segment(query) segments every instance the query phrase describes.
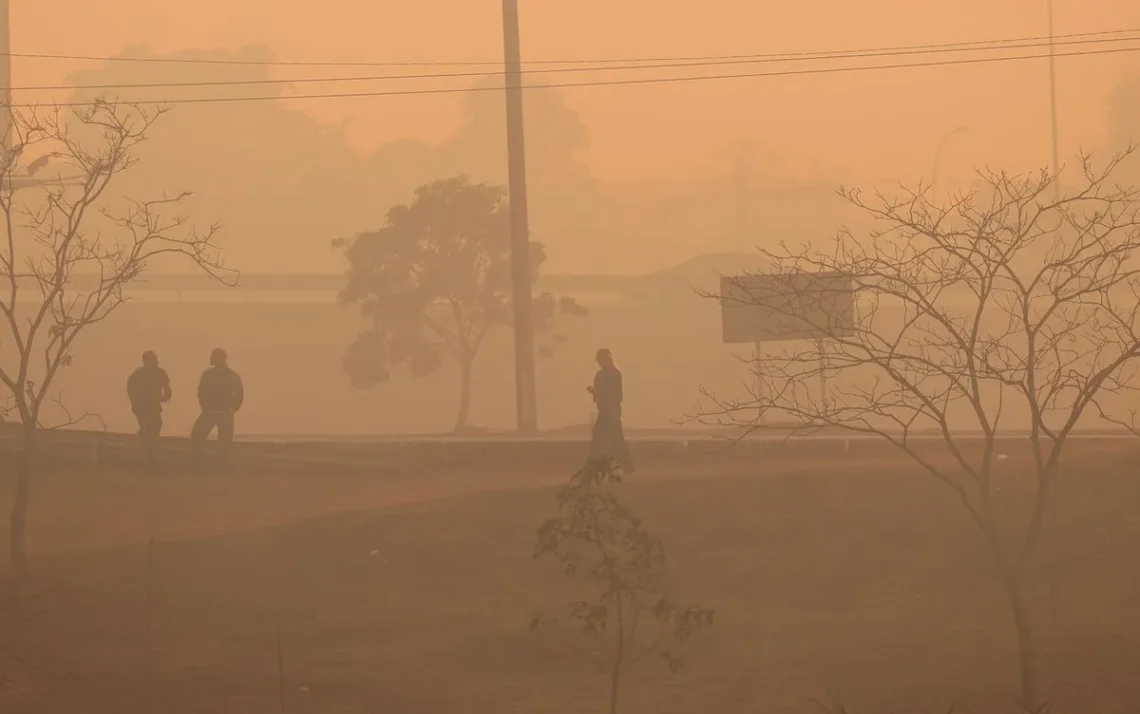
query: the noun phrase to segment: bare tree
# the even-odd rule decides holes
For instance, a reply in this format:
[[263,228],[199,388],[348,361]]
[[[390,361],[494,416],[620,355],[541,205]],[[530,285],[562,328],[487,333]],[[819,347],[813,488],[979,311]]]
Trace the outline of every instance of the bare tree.
[[135,163],[135,150],[167,108],[148,110],[138,106],[97,100],[77,106],[12,112],[12,136],[0,155],[0,203],[6,238],[0,249],[0,335],[5,348],[0,355],[0,382],[11,398],[11,410],[21,425],[22,449],[11,521],[11,564],[18,579],[27,572],[26,533],[30,493],[41,429],[61,426],[44,423],[59,372],[73,361],[78,337],[88,328],[106,319],[127,299],[124,291],[155,259],[182,258],[222,281],[225,272],[214,243],[217,225],[198,232],[179,211],[187,192],[151,200],[112,201],[106,192],[113,181]]
[[[923,471],[952,489],[981,530],[999,570],[1016,631],[1023,705],[1036,711],[1042,702],[1036,620],[1029,598],[1048,516],[1061,475],[1060,461],[1067,439],[1079,425],[1096,416],[1096,401],[1123,389],[1140,349],[1137,321],[1140,272],[1135,260],[1140,243],[1140,191],[1113,183],[1113,172],[1131,149],[1098,169],[1087,155],[1081,157],[1082,180],[1057,199],[1049,172],[1020,176],[981,170],[986,189],[958,196],[947,205],[934,205],[922,188],[894,198],[844,189],[840,193],[881,227],[864,239],[843,230],[828,245],[763,251],[789,286],[809,284],[811,275],[830,273],[850,276],[855,294],[853,318],[817,303],[819,295],[791,292],[783,299],[763,298],[765,309],[802,327],[805,320],[822,339],[789,343],[754,364],[760,386],[746,399],[721,399],[707,393],[697,419],[751,430],[763,427],[756,414],[767,411],[769,426],[792,426],[792,434],[831,427],[880,437],[907,454]],[[1032,484],[1012,486],[997,465],[996,440],[1013,428],[1026,433],[1032,448]],[[1007,504],[1000,496],[1003,487],[1029,496]]]

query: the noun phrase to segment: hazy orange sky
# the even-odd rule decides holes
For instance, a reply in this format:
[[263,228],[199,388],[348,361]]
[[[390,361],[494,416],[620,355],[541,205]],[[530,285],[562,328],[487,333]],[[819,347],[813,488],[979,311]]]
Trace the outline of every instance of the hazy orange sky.
[[[949,180],[965,177],[974,163],[1017,168],[1045,166],[1050,160],[1047,64],[1041,60],[951,67],[562,90],[592,132],[592,146],[587,159],[600,179],[682,175],[706,165],[742,137],[754,142],[794,173],[860,180],[905,180],[929,174],[939,139],[960,124],[971,129],[955,139],[942,168]],[[147,0],[12,0],[12,49],[16,52],[112,55],[133,44],[146,43],[156,52],[264,44],[285,60],[412,61],[494,60],[502,55],[499,0],[419,0],[401,3],[368,1],[198,0],[193,3]],[[860,3],[808,0],[802,2],[613,0],[521,0],[524,60],[727,54],[827,50],[1012,38],[1046,34],[1045,0],[869,0]],[[457,124],[460,95],[293,101],[293,105],[335,124],[351,118],[351,137],[363,149],[400,137],[442,138]],[[1060,136],[1063,154],[1098,143],[1104,133],[1107,93],[1125,72],[1140,69],[1140,52],[1059,60]],[[1140,5],[1134,0],[1055,0],[1057,34],[1140,27]],[[14,63],[13,85],[54,84],[85,62],[21,59]],[[433,69],[282,69],[278,76],[420,73]],[[371,83],[368,90],[418,86],[453,86],[466,80],[419,80],[413,83]],[[723,67],[720,72],[770,71],[778,66]],[[16,96],[16,102],[48,99],[43,92]],[[335,92],[345,85],[335,85],[305,90]]]

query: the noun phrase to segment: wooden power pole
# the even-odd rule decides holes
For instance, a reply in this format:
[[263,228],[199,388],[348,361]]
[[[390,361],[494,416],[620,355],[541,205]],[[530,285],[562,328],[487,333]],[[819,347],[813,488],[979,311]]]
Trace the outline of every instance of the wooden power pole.
[[10,42],[10,0],[0,0],[0,146],[9,147],[13,126],[13,122],[11,105],[12,101],[11,47]]
[[503,24],[505,85],[512,266],[517,423],[519,432],[532,433],[538,430],[537,415],[533,313],[531,283],[523,111],[518,0],[503,0]]
[[1060,201],[1060,166],[1058,136],[1058,119],[1055,64],[1054,17],[1054,9],[1053,0],[1047,0],[1048,29],[1049,43],[1049,70],[1052,148],[1052,160],[1054,176],[1054,192],[1055,200]]

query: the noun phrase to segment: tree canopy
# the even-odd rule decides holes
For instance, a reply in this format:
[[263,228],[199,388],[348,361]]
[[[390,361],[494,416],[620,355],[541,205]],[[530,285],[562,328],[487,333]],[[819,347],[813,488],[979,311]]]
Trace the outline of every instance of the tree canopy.
[[[464,175],[432,182],[416,189],[413,202],[391,207],[384,227],[340,242],[348,262],[347,283],[340,297],[344,304],[358,304],[371,324],[347,349],[343,364],[354,386],[365,388],[390,379],[392,368],[405,367],[413,377],[430,376],[441,368],[445,356],[454,359],[460,367],[460,404],[455,429],[466,428],[469,411],[471,371],[476,356],[489,332],[512,321],[510,218],[506,189],[497,185],[473,182]],[[572,299],[541,295],[533,301],[537,329],[548,330],[557,314],[580,315],[584,312]],[[546,256],[541,242],[530,242],[531,282],[535,281]]]

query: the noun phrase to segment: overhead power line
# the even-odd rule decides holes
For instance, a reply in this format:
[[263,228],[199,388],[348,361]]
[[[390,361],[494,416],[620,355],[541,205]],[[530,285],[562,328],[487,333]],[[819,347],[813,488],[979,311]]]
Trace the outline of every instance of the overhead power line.
[[[438,67],[502,66],[502,60],[462,61],[301,61],[159,57],[143,57],[32,53],[10,53],[0,55],[24,59],[171,64],[255,66],[322,67]],[[1036,35],[1011,38],[946,43],[872,47],[843,50],[802,51],[781,53],[762,53],[652,57],[539,60],[526,61],[522,65],[575,65],[703,61],[776,58],[790,58],[808,56],[827,58],[831,55],[869,54],[893,51],[962,48],[984,48],[989,45],[1024,42],[1048,42],[1049,36]],[[1054,41],[1134,34],[1140,32],[1140,28],[1133,28],[1053,35]]]
[[[882,71],[902,69],[957,66],[1048,59],[1050,53],[991,57],[979,57],[903,63],[810,68],[805,69],[694,76],[649,77],[578,82],[567,82],[525,86],[523,90],[663,84],[754,78],[799,76],[841,73]],[[300,100],[434,95],[496,91],[503,91],[503,86],[454,87],[296,95],[275,95],[183,98],[164,100],[121,100],[127,103],[139,105],[172,105],[280,100]],[[1107,55],[1140,51],[1140,45],[1133,47],[1120,47],[1074,51],[1054,54],[1056,58]],[[50,103],[58,107],[80,107],[90,105],[88,100]],[[12,104],[13,108],[42,108],[45,103]]]
[[[1038,42],[1015,40],[1002,44],[991,44],[985,47],[969,46],[951,46],[939,48],[865,50],[856,52],[819,54],[799,53],[793,56],[779,55],[758,55],[747,58],[673,61],[641,64],[578,65],[567,67],[552,67],[522,70],[524,75],[537,75],[566,73],[630,71],[812,61],[843,59],[868,59],[890,57],[968,52],[985,52],[1023,50],[1050,47],[1048,39]],[[71,90],[206,87],[299,84],[473,78],[503,75],[501,71],[482,71],[459,72],[292,78],[272,78],[104,84],[38,85],[9,88],[14,92],[33,91],[64,91]],[[1052,46],[1100,45],[1113,43],[1140,42],[1140,29],[1134,35],[1094,39],[1074,39],[1053,42]]]

